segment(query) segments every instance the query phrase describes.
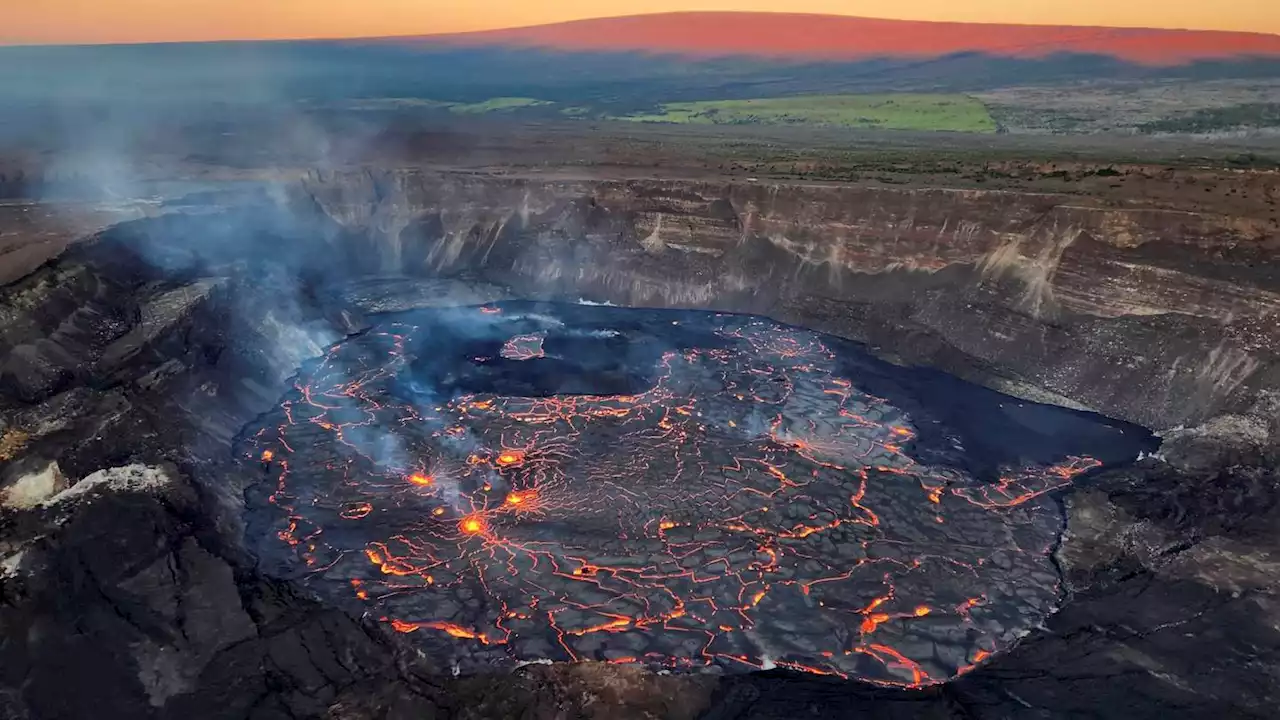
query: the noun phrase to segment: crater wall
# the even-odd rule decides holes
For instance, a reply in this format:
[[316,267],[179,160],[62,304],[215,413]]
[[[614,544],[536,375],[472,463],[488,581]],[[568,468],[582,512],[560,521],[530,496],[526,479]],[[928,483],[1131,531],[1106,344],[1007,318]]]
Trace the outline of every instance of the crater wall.
[[[22,254],[16,281],[0,289],[0,511],[0,627],[17,640],[3,652],[0,715],[43,718],[95,711],[134,717],[508,717],[531,708],[591,708],[602,716],[707,711],[705,717],[792,717],[797,706],[822,714],[940,717],[1100,716],[1267,717],[1276,703],[1275,537],[1277,498],[1275,435],[1277,239],[1269,220],[1088,201],[1072,195],[875,187],[710,182],[569,180],[415,171],[312,173],[248,191],[243,186],[153,203],[143,216],[48,243],[33,233],[4,240]],[[1065,533],[1054,553],[1068,592],[1062,608],[1011,649],[949,683],[904,695],[818,677],[765,674],[716,679],[653,675],[614,666],[535,666],[509,674],[459,678],[393,636],[265,577],[242,540],[245,487],[268,476],[237,461],[232,448],[245,427],[277,402],[302,363],[368,323],[371,310],[445,304],[476,304],[514,296],[749,311],[864,341],[883,357],[939,367],[1008,392],[1092,408],[1156,428],[1200,426],[1167,434],[1159,455],[1089,477],[1063,495]]]
[[627,305],[700,308],[752,312],[866,342],[886,357],[935,366],[1014,394],[1081,406],[1157,428],[1197,423],[1217,413],[1272,412],[1267,388],[1275,385],[1280,273],[1272,262],[1280,241],[1267,219],[1137,207],[1107,207],[1075,196],[998,191],[681,181],[559,181],[411,171],[311,173],[288,190],[286,202],[296,215],[316,213],[336,229],[327,239],[348,266],[373,274],[476,277],[531,297],[575,297]]

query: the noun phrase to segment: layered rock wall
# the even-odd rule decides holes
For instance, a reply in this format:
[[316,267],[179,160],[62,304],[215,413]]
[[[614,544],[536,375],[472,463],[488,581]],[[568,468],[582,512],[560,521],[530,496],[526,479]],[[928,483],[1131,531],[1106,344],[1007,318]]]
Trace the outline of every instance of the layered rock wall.
[[1109,207],[1072,196],[997,191],[679,181],[553,181],[427,172],[312,173],[287,194],[294,213],[318,212],[340,230],[331,240],[350,266],[376,274],[477,275],[528,297],[582,297],[626,305],[710,308],[757,313],[868,342],[881,352],[914,363],[930,364],[1017,394],[1077,404],[1156,427],[1194,424],[1220,412],[1250,412],[1280,377],[1276,363],[1280,275],[1272,261],[1280,247],[1280,236],[1266,219],[1137,207]]

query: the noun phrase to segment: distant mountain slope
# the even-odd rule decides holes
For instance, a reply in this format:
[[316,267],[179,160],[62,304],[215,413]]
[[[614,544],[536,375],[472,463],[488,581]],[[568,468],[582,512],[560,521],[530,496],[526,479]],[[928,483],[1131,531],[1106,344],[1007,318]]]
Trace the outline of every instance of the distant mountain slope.
[[453,46],[539,48],[572,51],[635,51],[704,57],[746,55],[803,60],[857,60],[871,58],[929,58],[964,53],[1021,58],[1039,58],[1062,53],[1110,56],[1127,62],[1151,65],[1178,65],[1197,61],[1249,57],[1280,57],[1280,36],[1257,33],[1059,26],[1039,26],[903,21],[806,14],[697,12],[645,15],[587,20],[506,30],[392,39],[418,43]]
[[[92,124],[84,105],[110,106],[114,112],[149,118],[162,111],[198,115],[212,102],[250,109],[286,105],[396,108],[396,114],[434,107],[442,114],[499,109],[506,115],[538,119],[655,116],[693,106],[701,122],[714,103],[815,95],[904,93],[969,94],[1022,87],[1053,96],[1057,87],[1104,82],[1153,83],[1152,109],[1129,124],[1182,120],[1182,113],[1205,108],[1230,109],[1194,122],[1219,124],[1236,117],[1271,117],[1251,105],[1280,103],[1271,90],[1280,87],[1280,36],[1230,33],[916,23],[805,15],[695,13],[624,18],[474,34],[318,41],[0,48],[0,107],[22,114],[22,126],[44,130],[50,112],[75,112]],[[1038,98],[1033,109],[1007,93],[998,97],[999,124],[1009,127],[1025,121],[1036,127],[1115,127],[1111,112],[1096,111],[1099,102],[1122,109],[1133,105],[1133,96],[1113,93],[1083,109],[1060,97]],[[1188,91],[1182,84],[1221,81],[1245,85],[1215,85],[1179,106]],[[14,113],[0,111],[0,137],[14,131]]]

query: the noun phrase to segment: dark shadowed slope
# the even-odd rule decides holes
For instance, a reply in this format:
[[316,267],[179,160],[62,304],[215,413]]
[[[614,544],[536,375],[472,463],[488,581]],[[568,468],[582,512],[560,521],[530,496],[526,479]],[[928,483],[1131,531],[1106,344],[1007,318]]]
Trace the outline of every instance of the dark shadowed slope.
[[412,38],[419,41],[452,45],[534,47],[576,51],[642,51],[700,56],[750,55],[804,59],[851,60],[873,57],[926,58],[969,52],[1011,57],[1038,58],[1060,53],[1104,55],[1131,62],[1153,65],[1173,65],[1202,60],[1249,56],[1280,57],[1280,36],[1259,33],[903,21],[806,14],[704,12],[659,14],[587,20],[516,29]]

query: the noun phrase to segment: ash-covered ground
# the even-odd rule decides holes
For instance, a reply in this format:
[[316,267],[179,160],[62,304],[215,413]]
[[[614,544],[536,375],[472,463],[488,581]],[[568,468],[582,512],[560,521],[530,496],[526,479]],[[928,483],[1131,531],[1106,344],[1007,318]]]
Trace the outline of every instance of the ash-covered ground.
[[248,542],[266,573],[301,582],[314,593],[416,638],[432,657],[464,670],[536,660],[593,660],[736,672],[778,667],[900,686],[930,685],[961,675],[1013,644],[1055,610],[1065,591],[1053,555],[1065,523],[1055,492],[1094,467],[1127,463],[1152,446],[1146,430],[1094,416],[1015,400],[930,371],[901,369],[874,359],[849,342],[751,316],[574,305],[505,303],[392,315],[306,366],[278,406],[245,431],[239,452],[263,477],[249,492]]

